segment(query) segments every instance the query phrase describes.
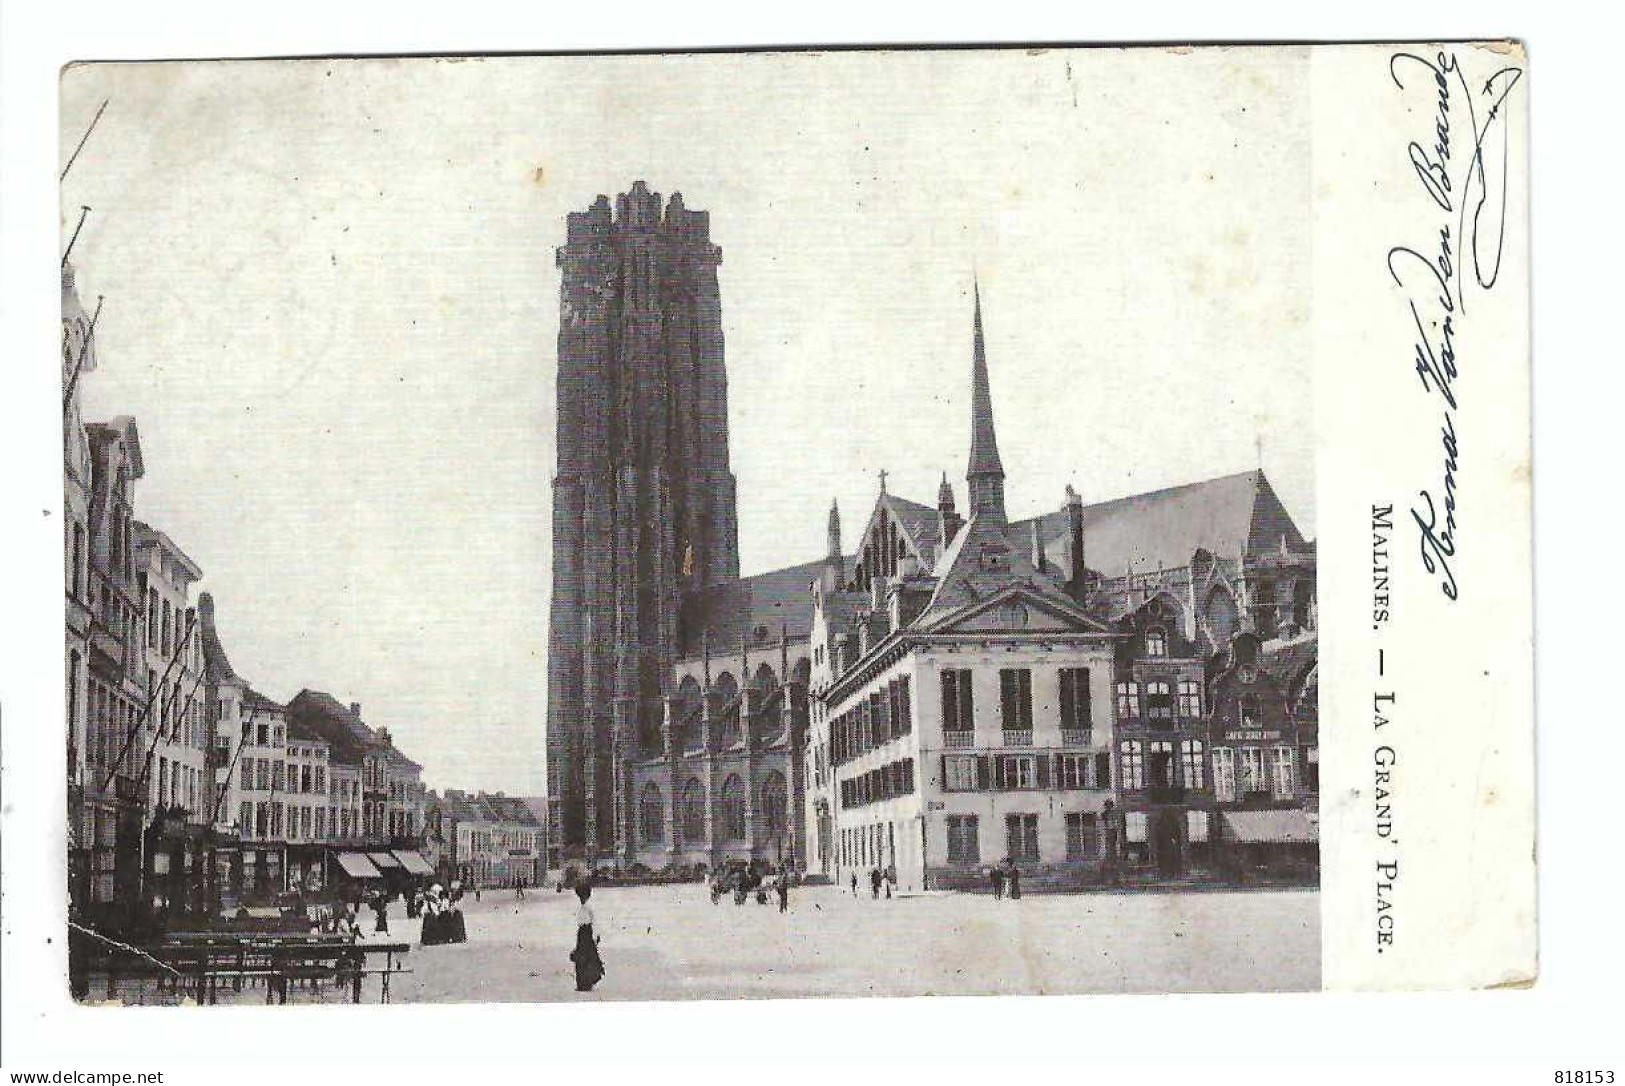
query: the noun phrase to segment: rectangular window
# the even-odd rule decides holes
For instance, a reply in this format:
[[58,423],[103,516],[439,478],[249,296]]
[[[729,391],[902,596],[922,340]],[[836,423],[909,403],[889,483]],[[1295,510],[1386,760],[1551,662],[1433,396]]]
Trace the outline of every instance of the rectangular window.
[[1066,859],[1074,861],[1097,859],[1099,852],[1099,834],[1096,814],[1092,812],[1073,812],[1065,814],[1066,843]]
[[950,864],[963,865],[973,865],[980,862],[978,815],[951,815],[947,817],[948,859]]
[[305,765],[300,767],[300,787],[299,789],[301,793],[308,793],[312,791],[312,774],[310,765]]
[[1149,746],[1149,756],[1150,782],[1153,788],[1168,788],[1174,786],[1173,744],[1164,740],[1152,741]]
[[1091,727],[1091,713],[1089,679],[1089,670],[1085,668],[1061,668],[1060,673],[1060,701],[1061,729],[1066,730],[1088,731]]
[[239,831],[245,836],[251,833],[253,828],[253,803],[244,800],[240,803],[239,814]]
[[1292,799],[1296,792],[1295,751],[1289,747],[1276,747],[1273,752],[1274,794],[1277,799]]
[[1263,792],[1265,788],[1263,765],[1263,751],[1257,748],[1242,748],[1239,752],[1240,757],[1239,784],[1240,791],[1243,795],[1253,792]]
[[1134,719],[1140,716],[1140,700],[1139,685],[1135,680],[1116,683],[1116,704],[1117,714],[1120,719]]
[[1146,684],[1145,693],[1146,717],[1153,721],[1162,721],[1171,720],[1173,716],[1173,699],[1169,681],[1151,681]]
[[1021,862],[1037,862],[1040,858],[1038,845],[1037,814],[1012,814],[1006,816],[1007,842],[1007,854],[1012,861]]
[[945,731],[970,731],[974,729],[974,711],[971,681],[971,671],[967,669],[946,669],[941,674],[943,727]]
[[1311,793],[1317,793],[1319,789],[1318,774],[1318,748],[1313,746],[1303,747],[1302,774],[1302,780],[1305,791]]
[[1179,683],[1179,696],[1178,713],[1181,718],[1187,720],[1200,718],[1202,714],[1202,706],[1201,687],[1199,681],[1188,679],[1181,679]]
[[1096,781],[1094,756],[1079,754],[1062,754],[1057,757],[1057,779],[1058,787],[1071,790],[1101,787]]
[[285,776],[285,763],[281,761],[272,761],[271,788],[275,791],[286,791]]
[[171,654],[171,607],[168,600],[163,600],[161,604],[161,652],[166,658]]
[[1002,728],[1006,731],[1032,731],[1032,704],[1031,673],[1029,669],[1000,669]]
[[1144,788],[1144,756],[1142,742],[1135,740],[1124,740],[1119,745],[1119,779],[1124,789],[1137,790]]
[[326,794],[325,767],[317,765],[314,769],[314,778],[313,787],[315,792],[319,794]]
[[944,789],[948,791],[972,791],[977,788],[978,766],[978,758],[974,755],[944,755]]
[[147,623],[147,641],[149,650],[159,648],[160,644],[159,629],[160,609],[158,595],[155,588],[150,588],[148,592]]
[[1230,748],[1220,747],[1212,750],[1215,801],[1221,802],[1234,802],[1236,798],[1236,779],[1233,752]]
[[904,735],[910,734],[912,730],[911,691],[910,677],[904,676],[899,679],[897,685],[899,734]]
[[1035,755],[1000,755],[995,760],[995,787],[1002,790],[1029,789],[1038,787],[1036,761]]
[[1205,787],[1205,778],[1203,752],[1203,743],[1195,740],[1184,740],[1180,744],[1182,778],[1186,787],[1199,789]]

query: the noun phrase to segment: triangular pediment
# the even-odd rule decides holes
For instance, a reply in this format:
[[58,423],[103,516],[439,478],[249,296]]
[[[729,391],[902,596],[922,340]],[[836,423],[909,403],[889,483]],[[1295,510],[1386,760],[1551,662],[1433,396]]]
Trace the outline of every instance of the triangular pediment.
[[931,633],[987,633],[1012,634],[1035,633],[1111,633],[1110,627],[1080,610],[1071,601],[1026,584],[1014,584],[938,619],[930,627]]

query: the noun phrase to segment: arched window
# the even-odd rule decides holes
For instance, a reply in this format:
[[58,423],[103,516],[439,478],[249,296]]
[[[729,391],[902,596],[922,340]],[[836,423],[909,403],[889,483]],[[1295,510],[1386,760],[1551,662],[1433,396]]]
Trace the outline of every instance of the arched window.
[[1228,589],[1221,585],[1214,588],[1209,596],[1205,610],[1206,622],[1209,634],[1216,648],[1221,648],[1227,645],[1236,628],[1237,610],[1235,602]]
[[1293,623],[1303,630],[1312,626],[1311,618],[1313,594],[1313,585],[1308,579],[1300,579],[1295,583],[1293,591]]
[[787,793],[785,779],[778,771],[771,771],[764,780],[761,787],[761,822],[765,839],[770,843],[775,840],[787,831]]
[[741,737],[740,716],[740,701],[737,683],[730,673],[725,672],[713,685],[711,690],[713,719],[716,723],[716,741],[719,749],[726,749],[736,745]]
[[704,789],[698,778],[692,778],[683,789],[680,810],[680,828],[682,843],[689,844],[699,844],[705,841],[705,802]]
[[646,844],[657,844],[663,842],[665,834],[664,819],[664,797],[657,784],[651,781],[646,784],[642,793],[640,809],[641,840]]
[[691,675],[684,677],[678,689],[673,706],[674,746],[679,751],[685,751],[695,744],[698,731],[698,718],[701,707],[701,694],[698,682]]
[[745,799],[744,787],[738,775],[730,775],[724,782],[720,796],[719,808],[721,836],[723,840],[733,842],[746,840]]
[[1168,653],[1167,635],[1161,627],[1152,627],[1146,631],[1145,639],[1146,655],[1150,657],[1166,657]]

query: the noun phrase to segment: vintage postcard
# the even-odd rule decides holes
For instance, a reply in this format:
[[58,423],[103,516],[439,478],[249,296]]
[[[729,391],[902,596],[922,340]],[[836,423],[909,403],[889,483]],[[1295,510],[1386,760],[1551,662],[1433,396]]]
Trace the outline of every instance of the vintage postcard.
[[60,77],[67,944],[62,999],[125,1004],[500,1002],[1493,987],[1535,981],[1526,57],[1516,42],[1340,46],[872,50],[72,64]]

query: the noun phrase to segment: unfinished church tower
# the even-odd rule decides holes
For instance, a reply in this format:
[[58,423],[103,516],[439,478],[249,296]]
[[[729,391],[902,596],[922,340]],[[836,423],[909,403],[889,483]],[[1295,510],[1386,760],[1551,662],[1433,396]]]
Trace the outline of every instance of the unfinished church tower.
[[568,214],[566,244],[556,251],[562,273],[557,380],[557,473],[553,486],[553,558],[547,729],[550,831],[561,861],[624,855],[630,844],[627,760],[661,742],[662,698],[678,648],[678,617],[683,596],[738,577],[735,481],[729,467],[727,395],[717,270],[722,251],[709,240],[709,213],[686,210],[678,193],[666,204],[640,180],[612,206],[603,195],[586,211]]

